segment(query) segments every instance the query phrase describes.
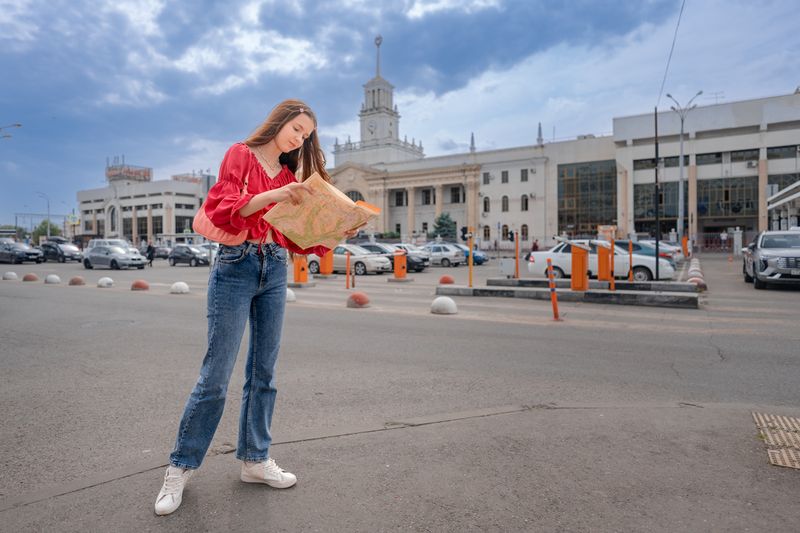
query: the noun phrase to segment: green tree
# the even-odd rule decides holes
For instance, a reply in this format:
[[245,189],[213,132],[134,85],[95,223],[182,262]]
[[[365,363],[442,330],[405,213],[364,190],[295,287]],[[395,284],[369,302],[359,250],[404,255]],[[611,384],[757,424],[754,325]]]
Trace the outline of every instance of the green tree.
[[456,235],[456,223],[452,219],[448,213],[443,213],[435,219],[433,232],[444,240],[455,241]]
[[32,241],[35,243],[39,243],[42,237],[46,238],[48,233],[47,228],[48,222],[50,226],[50,236],[58,236],[62,233],[59,227],[48,220],[44,220],[33,230],[32,237]]

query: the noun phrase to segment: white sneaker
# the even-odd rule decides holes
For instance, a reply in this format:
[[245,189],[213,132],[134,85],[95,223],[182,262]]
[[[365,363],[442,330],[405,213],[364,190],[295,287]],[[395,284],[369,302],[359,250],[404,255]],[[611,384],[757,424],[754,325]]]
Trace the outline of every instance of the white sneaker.
[[267,460],[262,462],[243,462],[241,472],[241,481],[249,483],[263,483],[275,488],[287,488],[292,486],[296,483],[297,479],[294,474],[287,472],[280,468],[271,457]]
[[166,471],[163,485],[158,495],[155,505],[155,513],[158,515],[166,515],[175,511],[180,505],[182,501],[182,496],[185,485],[193,473],[194,470],[177,467],[170,465]]

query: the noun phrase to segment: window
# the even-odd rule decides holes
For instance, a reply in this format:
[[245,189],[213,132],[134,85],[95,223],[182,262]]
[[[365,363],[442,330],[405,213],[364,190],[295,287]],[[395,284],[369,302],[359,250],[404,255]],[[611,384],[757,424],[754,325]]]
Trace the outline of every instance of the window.
[[96,234],[100,235],[104,235],[105,233],[105,221],[103,220],[97,220],[97,225]]
[[109,223],[111,232],[117,232],[117,212],[115,207],[110,207],[108,214]]
[[132,218],[123,218],[122,231],[124,237],[129,240],[132,240]]
[[[654,188],[654,184],[634,184],[634,216],[636,220],[644,219],[649,220],[655,220],[655,210],[653,202]],[[677,220],[678,210],[678,199],[679,193],[678,182],[665,182],[660,184],[659,204],[660,218],[665,219],[673,219]],[[688,216],[688,182],[684,180],[684,211],[685,217]],[[670,223],[674,226],[674,222]]]
[[423,189],[422,192],[422,205],[431,205],[433,202],[433,190],[431,189]]
[[508,234],[509,230],[508,225],[503,225],[502,228],[502,240],[508,240]]
[[401,190],[397,190],[399,191],[395,191],[395,206],[403,206],[407,205],[405,201],[405,191]]
[[521,202],[520,207],[521,205],[521,211],[528,211],[528,195],[524,193],[521,197]]
[[459,187],[453,187],[450,189],[451,193],[451,203],[456,204],[461,203],[461,188]]
[[192,228],[193,216],[175,216],[175,233],[181,233],[187,229],[191,231]]
[[[680,156],[674,156],[672,157],[668,157],[664,158],[665,167],[679,167],[679,162]],[[684,154],[684,167],[689,166],[689,156]]]
[[396,223],[395,228],[395,232],[398,234],[402,233],[401,232],[401,225],[400,223]]
[[748,176],[747,177],[723,178],[708,180],[698,180],[697,196],[698,200],[697,210],[698,218],[711,217],[723,217],[758,216],[758,176]]
[[491,202],[489,197],[484,197],[483,202],[483,212],[485,213],[489,213],[490,211],[490,206]]
[[347,250],[343,247],[341,246],[337,246],[334,250],[333,254],[334,253],[336,255],[343,255],[345,254]]
[[747,149],[745,150],[731,151],[731,161],[734,162],[757,161],[759,158],[759,149]]
[[427,234],[428,230],[428,224],[427,222],[423,222],[422,225],[422,229],[423,233]]
[[523,182],[527,182],[528,180],[528,170],[526,167],[525,169],[521,169],[520,174],[520,181]]
[[164,204],[158,203],[157,204],[153,204],[149,207],[152,209],[162,209],[163,205]]
[[140,240],[149,238],[147,231],[147,217],[137,217],[137,235]]
[[163,233],[163,218],[160,216],[152,216],[152,230],[154,236]]
[[800,173],[795,173],[791,174],[784,174],[768,175],[768,182],[771,186],[773,184],[778,186],[778,190],[781,190],[798,181],[800,181]]
[[501,183],[508,183],[508,171],[504,170],[502,171],[501,172]]
[[[634,170],[646,170],[655,168],[655,158],[644,159],[634,160],[633,164]],[[659,158],[659,162],[663,161],[665,167],[679,167],[679,156],[670,156],[672,157]],[[684,166],[689,166],[689,156],[684,154]]]
[[490,230],[491,230],[490,226],[486,225],[488,226],[484,226],[483,231],[483,239],[487,241],[490,240]]
[[792,146],[772,147],[767,147],[767,159],[774,159],[793,158],[798,157],[798,145],[790,145]]
[[696,159],[696,163],[698,166],[701,165],[718,164],[722,162],[722,156],[721,152],[714,152],[716,153],[697,154]]
[[591,162],[557,165],[558,191],[558,233],[564,232],[572,236],[596,236],[597,226],[616,223],[617,187],[616,160],[605,160]]
[[351,190],[352,191],[347,191],[345,194],[354,202],[360,201],[364,201],[364,197],[363,196],[359,191]]
[[93,221],[91,220],[85,220],[84,223],[84,232],[88,232],[92,231]]
[[509,201],[508,196],[503,196],[501,202],[501,210],[506,213],[509,209]]
[[490,176],[489,172],[484,172],[482,177],[483,181],[482,180],[483,185],[489,185],[490,181]]
[[648,159],[641,159],[633,161],[633,170],[640,170],[655,169],[655,158],[650,158]]
[[520,231],[521,235],[521,240],[525,241],[528,240],[528,226],[527,224],[523,224]]

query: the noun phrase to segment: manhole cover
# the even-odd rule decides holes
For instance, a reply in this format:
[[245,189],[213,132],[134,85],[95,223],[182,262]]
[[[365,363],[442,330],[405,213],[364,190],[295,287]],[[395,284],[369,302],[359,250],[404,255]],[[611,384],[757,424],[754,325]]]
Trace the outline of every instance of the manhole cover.
[[752,412],[753,418],[767,447],[767,451],[770,464],[778,466],[800,469],[800,419],[792,417],[758,413]]

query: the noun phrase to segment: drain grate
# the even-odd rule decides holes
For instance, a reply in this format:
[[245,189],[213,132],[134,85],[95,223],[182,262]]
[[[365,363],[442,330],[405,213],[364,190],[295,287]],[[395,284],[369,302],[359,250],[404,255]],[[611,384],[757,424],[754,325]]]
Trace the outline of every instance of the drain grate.
[[770,464],[778,466],[800,469],[800,419],[797,418],[752,412],[753,418],[767,447],[767,451]]

